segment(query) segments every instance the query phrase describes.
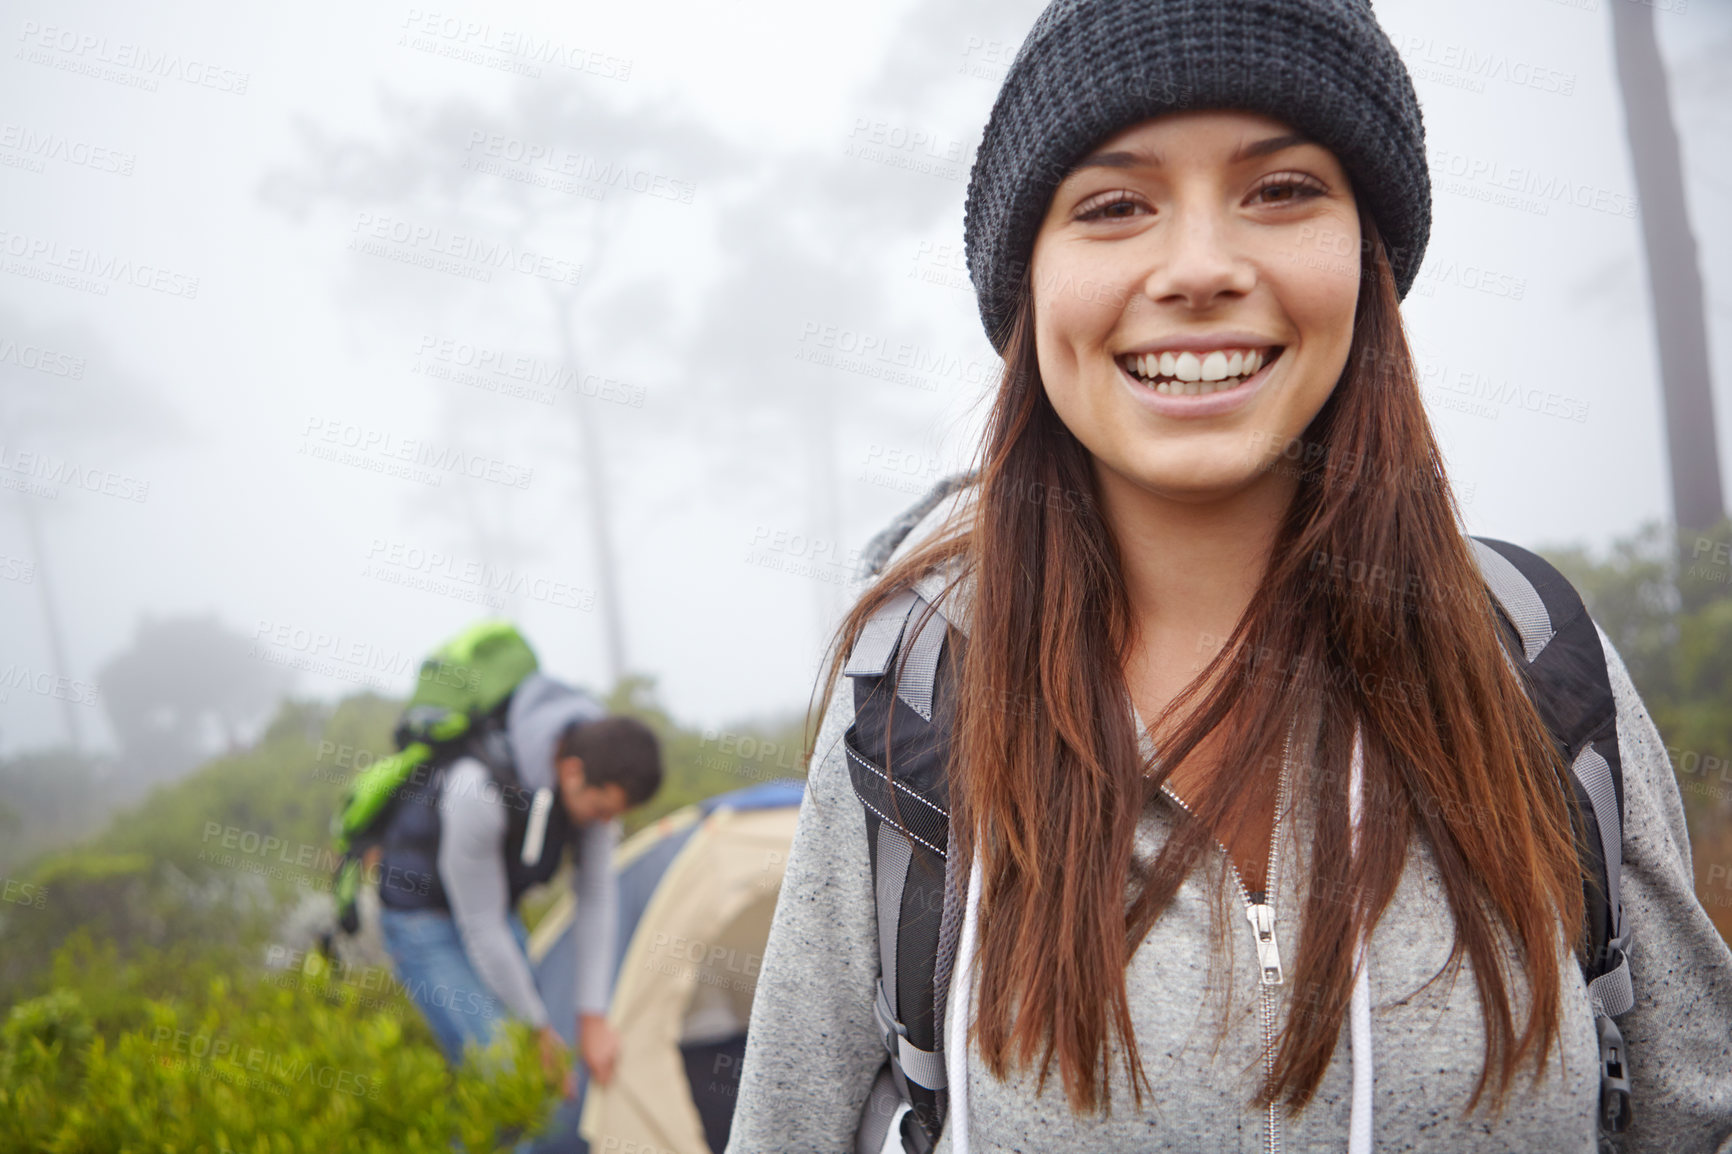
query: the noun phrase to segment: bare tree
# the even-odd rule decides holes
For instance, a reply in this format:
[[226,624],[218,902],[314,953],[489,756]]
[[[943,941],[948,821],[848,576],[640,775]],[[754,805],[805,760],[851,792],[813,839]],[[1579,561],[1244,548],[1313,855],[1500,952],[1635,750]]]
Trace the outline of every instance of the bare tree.
[[[34,454],[76,469],[87,468],[120,445],[143,443],[161,445],[181,437],[183,430],[178,420],[143,382],[128,373],[96,333],[80,325],[40,325],[0,308],[0,329],[12,352],[0,366],[0,452]],[[22,491],[15,493],[17,514],[22,521],[54,675],[74,677],[67,639],[58,567],[50,562],[47,524],[51,517],[41,497]],[[68,747],[79,752],[84,739],[77,706],[68,696],[60,697]],[[53,517],[65,517],[73,502],[55,502]]]
[[[679,173],[686,179],[713,176],[727,167],[727,153],[697,124],[656,111],[621,111],[573,82],[519,85],[512,107],[495,112],[458,100],[425,110],[386,100],[392,130],[383,141],[330,138],[315,128],[303,127],[309,158],[304,170],[272,173],[263,189],[265,197],[299,216],[314,200],[329,199],[368,206],[437,204],[470,220],[484,220],[517,243],[552,234],[585,236],[581,275],[575,285],[547,285],[547,328],[531,324],[559,354],[563,371],[580,375],[593,342],[582,339],[598,328],[587,307],[632,192],[618,180],[622,172]],[[599,429],[600,407],[578,405],[574,424],[591,556],[595,571],[608,679],[616,683],[628,670],[610,482]],[[566,153],[606,187],[599,198],[552,191],[531,181],[467,171],[464,161],[476,155],[476,141],[502,140]],[[467,506],[462,513],[483,552],[495,553],[509,544],[496,534],[480,535],[477,509]]]
[[1706,530],[1725,517],[1711,390],[1702,281],[1686,204],[1679,138],[1674,122],[1665,68],[1657,44],[1653,5],[1643,0],[1610,0],[1615,56],[1639,204],[1660,369],[1674,520],[1681,529]]

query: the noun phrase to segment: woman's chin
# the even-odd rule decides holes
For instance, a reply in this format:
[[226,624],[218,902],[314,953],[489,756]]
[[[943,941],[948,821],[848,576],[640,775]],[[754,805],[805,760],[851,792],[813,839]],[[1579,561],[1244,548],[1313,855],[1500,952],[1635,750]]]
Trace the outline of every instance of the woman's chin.
[[1208,438],[1214,443],[1207,445],[1191,444],[1170,446],[1172,452],[1145,449],[1121,454],[1096,454],[1098,463],[1127,486],[1150,496],[1187,504],[1208,504],[1232,499],[1263,486],[1285,487],[1291,480],[1291,470],[1271,469],[1266,439],[1242,434],[1229,438]]

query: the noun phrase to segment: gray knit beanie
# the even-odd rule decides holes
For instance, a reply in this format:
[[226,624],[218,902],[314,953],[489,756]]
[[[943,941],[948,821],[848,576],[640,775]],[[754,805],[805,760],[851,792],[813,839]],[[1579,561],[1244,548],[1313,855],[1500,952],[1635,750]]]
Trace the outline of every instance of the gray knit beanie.
[[972,170],[965,206],[965,253],[986,334],[1002,353],[1023,273],[1053,192],[1074,163],[1105,138],[1144,119],[1184,109],[1237,109],[1261,113],[1284,121],[1336,154],[1382,235],[1399,296],[1405,298],[1420,265],[1430,229],[1431,198],[1421,114],[1408,71],[1365,0],[1053,0],[1036,21],[1011,65],[991,112]]

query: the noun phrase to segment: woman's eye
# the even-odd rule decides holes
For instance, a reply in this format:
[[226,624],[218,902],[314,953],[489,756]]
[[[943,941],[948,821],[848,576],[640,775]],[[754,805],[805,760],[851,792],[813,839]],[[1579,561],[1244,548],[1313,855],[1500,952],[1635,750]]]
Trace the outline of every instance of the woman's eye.
[[1143,206],[1127,190],[1118,190],[1103,200],[1086,202],[1085,207],[1078,212],[1076,217],[1078,221],[1125,219],[1133,215],[1135,210]]
[[1260,204],[1276,204],[1311,198],[1325,194],[1327,189],[1314,179],[1296,174],[1283,174],[1269,179],[1252,192],[1253,199]]

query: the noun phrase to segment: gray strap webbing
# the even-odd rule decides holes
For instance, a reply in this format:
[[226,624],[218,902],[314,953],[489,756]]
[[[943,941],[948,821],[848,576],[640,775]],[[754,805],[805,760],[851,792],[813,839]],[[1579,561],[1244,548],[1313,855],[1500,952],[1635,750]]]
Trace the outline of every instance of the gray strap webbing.
[[875,1013],[886,1045],[898,1070],[907,1078],[929,1089],[937,1090],[946,1084],[942,1053],[920,1049],[909,1041],[898,1017],[897,1000],[897,952],[900,915],[903,893],[912,857],[912,845],[891,823],[881,821],[878,828],[876,893],[881,961],[881,971],[875,1004]]
[[[947,622],[935,606],[925,619],[901,661],[898,683],[898,696],[928,722],[932,721],[934,684],[939,657],[945,637]],[[927,605],[920,598],[909,619],[917,621]]]
[[1469,537],[1483,578],[1515,626],[1522,641],[1526,660],[1531,663],[1555,633],[1543,600],[1533,586],[1507,558],[1479,540]]
[[1596,1012],[1602,1011],[1608,1015],[1615,1018],[1633,1007],[1634,997],[1627,956],[1621,956],[1617,968],[1593,980],[1588,987],[1591,1000],[1596,1007]]
[[902,1098],[897,1088],[890,1067],[887,1063],[881,1067],[869,1093],[856,1134],[856,1154],[881,1154],[892,1123],[899,1114],[902,1104]]
[[906,619],[918,596],[911,590],[905,590],[885,604],[864,626],[844,669],[844,675],[880,677],[887,671],[890,659],[897,646]]
[[894,1021],[897,1010],[895,979],[900,913],[904,888],[912,857],[912,845],[890,822],[881,820],[878,827],[876,893],[882,981],[888,988],[888,1007]]
[[906,1078],[930,1090],[943,1089],[947,1084],[944,1057],[941,1052],[923,1050],[911,1043],[891,1014],[885,998],[885,982],[880,980],[875,1005],[875,1012],[880,1028],[884,1030],[886,1039],[895,1038],[896,1047],[891,1060]]
[[1615,789],[1608,762],[1588,743],[1572,764],[1572,772],[1589,796],[1598,825],[1607,877],[1608,891],[1607,897],[1612,921],[1612,944],[1621,946],[1624,935],[1621,901],[1621,854],[1622,834]]

